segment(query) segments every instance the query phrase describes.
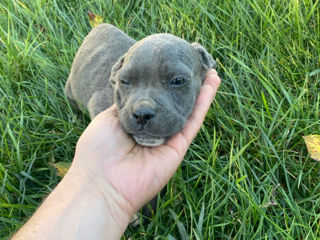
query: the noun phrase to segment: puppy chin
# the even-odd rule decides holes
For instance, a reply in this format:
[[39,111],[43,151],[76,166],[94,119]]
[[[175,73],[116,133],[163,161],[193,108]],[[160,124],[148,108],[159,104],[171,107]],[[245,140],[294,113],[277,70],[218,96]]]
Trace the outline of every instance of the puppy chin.
[[167,138],[161,137],[155,137],[144,134],[135,134],[137,135],[133,135],[134,140],[140,145],[143,146],[150,147],[154,147],[159,146],[165,143],[166,139]]

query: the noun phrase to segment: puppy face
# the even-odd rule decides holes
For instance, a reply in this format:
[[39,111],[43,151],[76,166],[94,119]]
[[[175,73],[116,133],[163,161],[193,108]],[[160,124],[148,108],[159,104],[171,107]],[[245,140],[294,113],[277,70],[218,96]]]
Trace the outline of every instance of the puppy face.
[[144,146],[157,146],[163,144],[168,138],[181,130],[192,111],[203,80],[208,69],[214,66],[214,62],[211,56],[198,44],[190,44],[183,40],[174,36],[167,34],[154,34],[134,44],[125,55],[119,59],[112,69],[110,80],[114,88],[115,101],[119,110],[119,114],[120,124],[128,134],[132,135],[137,143]]

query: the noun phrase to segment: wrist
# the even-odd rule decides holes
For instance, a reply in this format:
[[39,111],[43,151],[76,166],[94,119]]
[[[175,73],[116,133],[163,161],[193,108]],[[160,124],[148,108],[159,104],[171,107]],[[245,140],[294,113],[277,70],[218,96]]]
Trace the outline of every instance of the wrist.
[[100,174],[95,171],[93,171],[89,168],[83,168],[79,169],[77,165],[73,164],[67,174],[62,181],[65,181],[65,185],[74,186],[80,183],[80,188],[74,190],[81,192],[84,199],[84,201],[88,201],[96,205],[103,213],[108,222],[106,227],[113,231],[120,233],[119,238],[127,227],[132,216],[132,214],[129,210],[127,201],[119,194],[114,190],[112,186],[103,179]]

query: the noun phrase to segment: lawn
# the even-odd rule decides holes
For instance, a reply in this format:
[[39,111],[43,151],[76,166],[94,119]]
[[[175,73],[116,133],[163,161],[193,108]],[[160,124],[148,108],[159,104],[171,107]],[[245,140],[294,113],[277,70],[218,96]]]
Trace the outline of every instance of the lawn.
[[91,29],[87,12],[90,11],[103,17],[105,22],[111,23],[138,40],[152,33],[165,32],[179,36],[190,42],[200,42],[218,61],[218,72],[222,79],[222,84],[201,130],[191,146],[182,165],[167,186],[167,193],[160,200],[158,209],[150,224],[137,229],[129,228],[122,239],[246,239],[320,239],[320,164],[309,157],[302,136],[320,133],[320,0],[244,0],[224,1],[194,0],[152,1],[98,0],[94,1],[74,0],[2,0],[0,4],[0,235],[0,239],[6,239],[29,218],[43,199],[61,180],[52,166],[53,162],[72,161],[76,142],[90,120],[86,114],[75,120],[73,111],[66,101],[63,90],[75,54],[85,36]]

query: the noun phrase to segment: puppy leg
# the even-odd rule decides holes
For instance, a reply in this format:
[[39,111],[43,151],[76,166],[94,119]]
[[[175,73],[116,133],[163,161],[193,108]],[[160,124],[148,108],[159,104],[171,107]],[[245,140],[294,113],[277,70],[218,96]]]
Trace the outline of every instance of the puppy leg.
[[149,223],[152,216],[154,216],[157,209],[158,197],[158,195],[157,195],[150,201],[147,204],[143,206],[142,210],[143,224]]
[[79,107],[76,102],[75,102],[73,97],[71,88],[69,80],[68,80],[65,87],[64,92],[65,90],[65,94],[71,106],[75,108],[76,109],[80,110]]
[[141,210],[141,216],[139,213],[140,211],[136,213],[135,213],[130,222],[130,225],[135,228],[138,228],[140,225],[140,220],[142,220],[142,225],[145,225],[149,223],[152,217],[155,214],[157,206],[158,196],[155,196],[154,198],[145,205],[143,207]]
[[[141,222],[144,226],[145,225],[149,224],[152,218],[155,214],[157,210],[158,196],[157,194],[156,196],[145,205],[142,207],[141,212],[141,216],[140,214],[139,216],[139,212],[135,214],[134,215],[130,222],[130,225],[135,228],[139,227]],[[160,197],[163,197],[166,193],[166,187],[162,189],[160,193]],[[140,222],[140,215],[142,221]]]

